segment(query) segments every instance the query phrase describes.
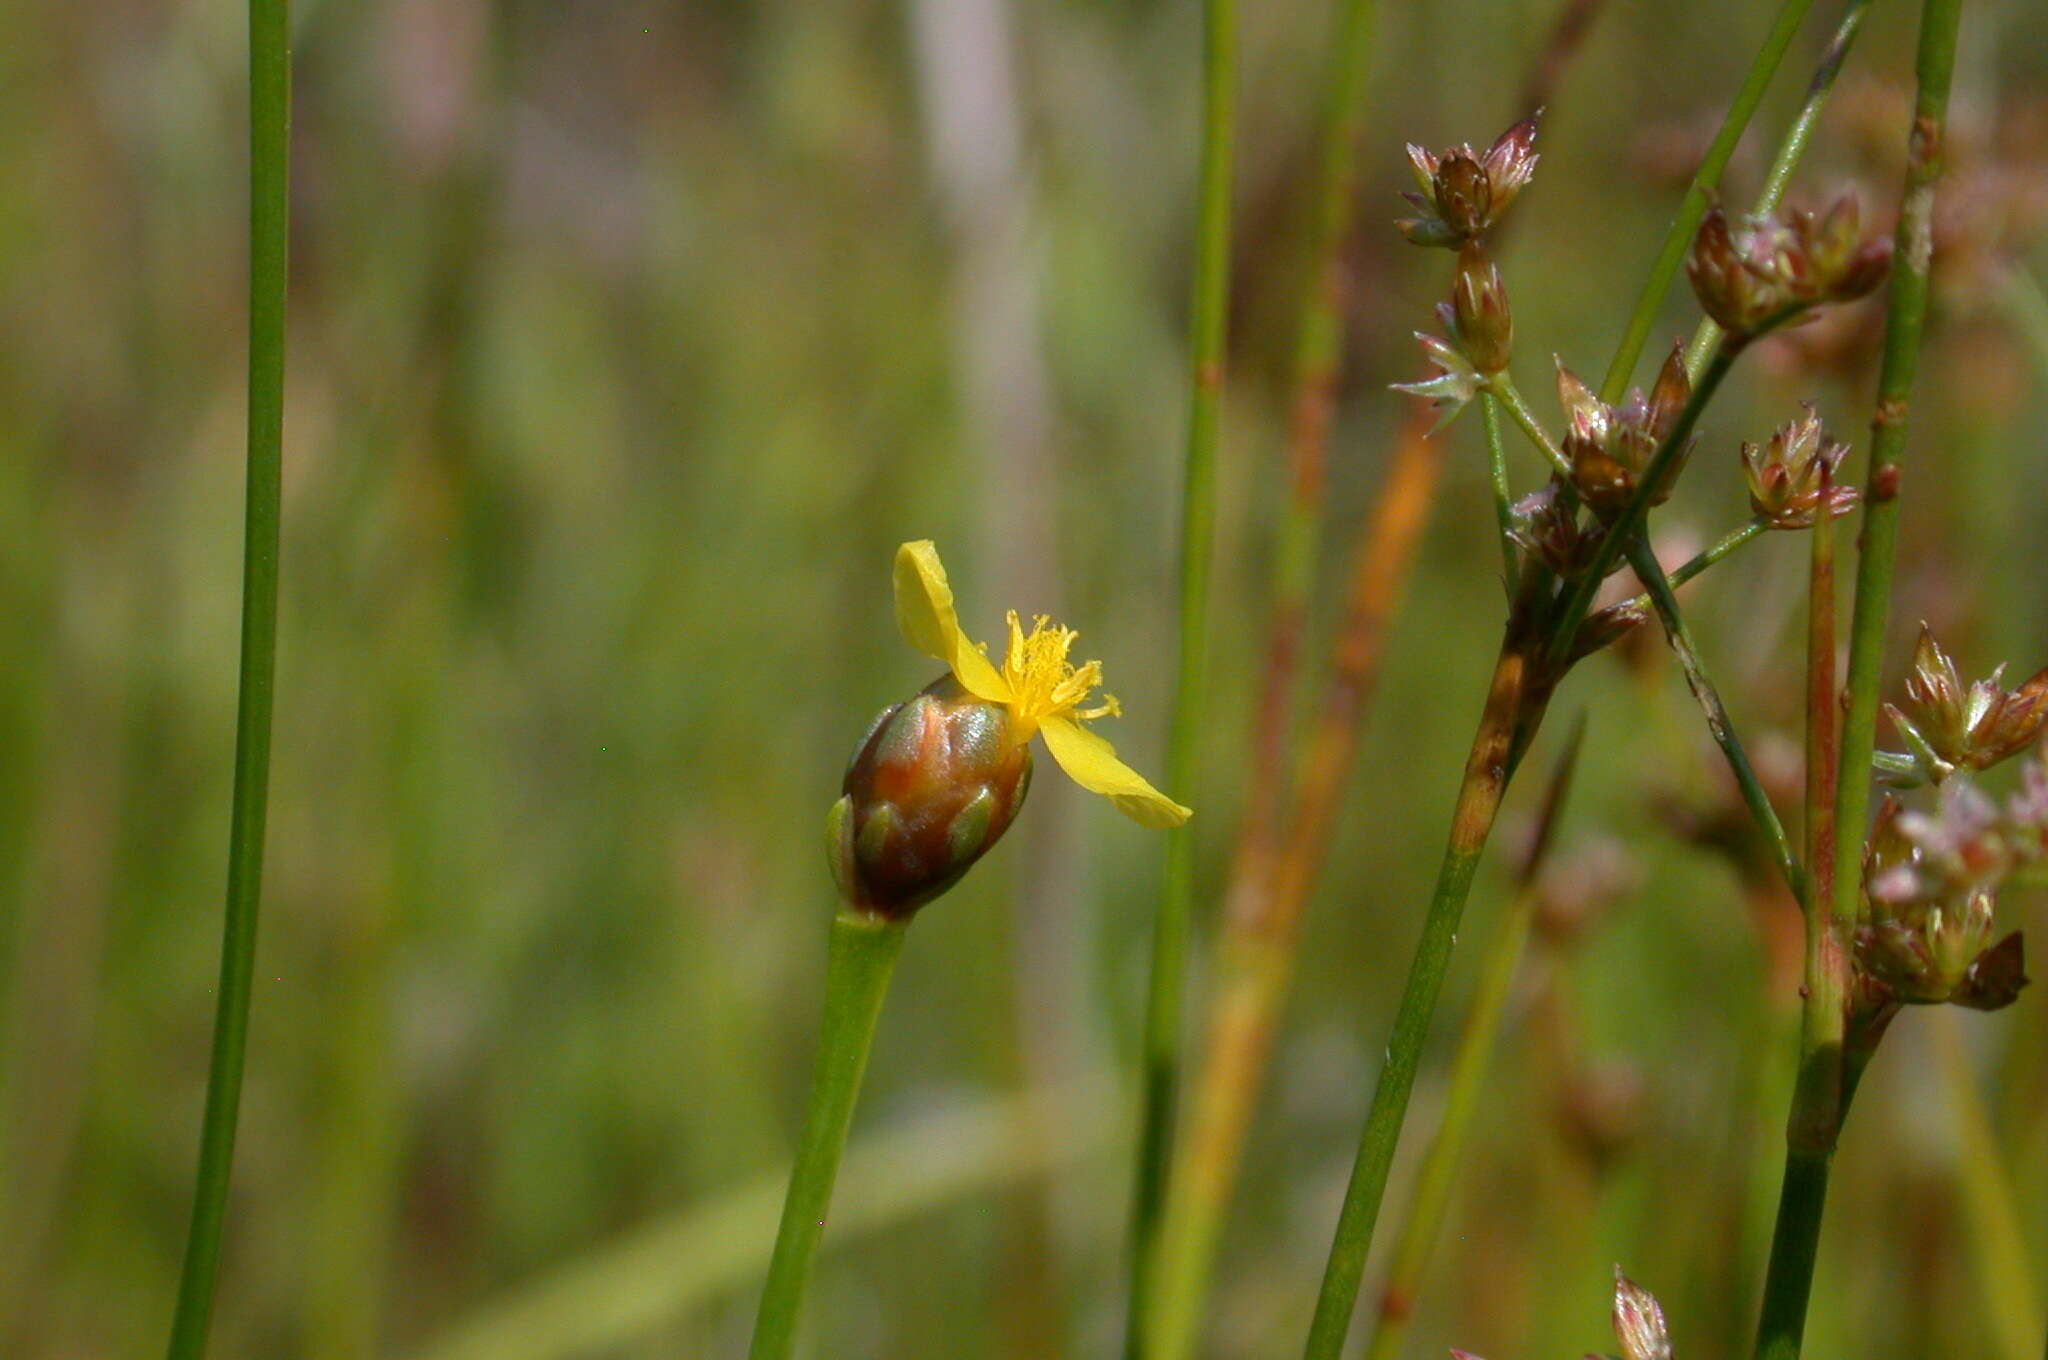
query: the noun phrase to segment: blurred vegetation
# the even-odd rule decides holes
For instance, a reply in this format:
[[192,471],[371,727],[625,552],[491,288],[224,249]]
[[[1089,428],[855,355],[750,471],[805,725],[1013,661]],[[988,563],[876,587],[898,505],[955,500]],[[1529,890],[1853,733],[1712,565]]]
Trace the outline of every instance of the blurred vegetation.
[[[216,1348],[221,1356],[713,1356],[740,1352],[804,1093],[831,897],[816,829],[861,725],[932,672],[895,637],[886,572],[898,540],[937,538],[978,636],[1011,604],[1079,626],[1129,713],[1115,734],[1136,765],[1156,770],[1165,721],[1199,15],[1191,4],[909,0],[894,4],[300,3],[283,625],[266,917]],[[206,1062],[230,771],[240,499],[244,191],[241,12],[232,0],[0,9],[0,864],[0,1355],[73,1360],[150,1353],[169,1318]],[[1790,1074],[1787,996],[1766,990],[1766,932],[1726,857],[1679,837],[1660,807],[1730,798],[1662,648],[1575,676],[1561,702],[1590,712],[1587,760],[1564,838],[1616,837],[1636,862],[1635,889],[1547,960],[1518,1003],[1408,1352],[1560,1357],[1603,1345],[1611,1263],[1660,1294],[1685,1356],[1733,1355],[1749,1332]],[[1158,845],[1059,780],[1043,780],[1021,831],[924,920],[896,977],[809,1319],[816,1356],[1105,1355],[1117,1333],[1130,1067]],[[1415,584],[1400,612],[1222,1259],[1209,1353],[1269,1357],[1297,1347],[1499,623],[1498,568],[1476,422],[1462,423]],[[2001,0],[1967,10],[1949,219],[1913,443],[1893,653],[1927,617],[1971,672],[2048,662],[2041,409],[2047,404],[2048,10]],[[1984,1205],[2015,1211],[2038,1299],[2048,1278],[2048,1008],[2040,987],[2002,1014],[1956,1021],[2011,1194],[1984,1193],[1932,1016],[1903,1018],[1845,1137],[1816,1286],[1811,1353],[1882,1360],[1995,1353],[1983,1299]],[[1554,88],[1539,170],[1505,249],[1525,384],[1547,416],[1547,354],[1599,371],[1673,203],[1769,17],[1763,6],[1606,5]],[[1248,6],[1212,740],[1194,803],[1206,867],[1227,857],[1256,647],[1327,5]],[[1442,269],[1394,234],[1403,142],[1488,141],[1512,116],[1557,4],[1451,0],[1386,8],[1373,84],[1325,575],[1331,580],[1378,479]],[[1667,520],[1715,535],[1746,514],[1734,452],[1812,400],[1845,435],[1866,423],[1874,303],[1793,336],[1734,379]],[[1747,734],[1797,733],[1801,544],[1768,540],[1689,589],[1690,612]],[[1805,198],[1849,180],[1888,222],[1902,147],[1913,10],[1878,6],[1798,179]],[[1743,203],[1832,21],[1817,7],[1726,186]],[[1495,853],[1467,932],[1498,917],[1511,855]],[[2040,892],[2008,899],[2011,922],[2048,928]],[[1460,1014],[1474,950],[1463,951],[1443,1015]],[[1441,1103],[1441,1062],[1418,1090],[1418,1122]],[[1696,319],[1679,289],[1660,336]]]

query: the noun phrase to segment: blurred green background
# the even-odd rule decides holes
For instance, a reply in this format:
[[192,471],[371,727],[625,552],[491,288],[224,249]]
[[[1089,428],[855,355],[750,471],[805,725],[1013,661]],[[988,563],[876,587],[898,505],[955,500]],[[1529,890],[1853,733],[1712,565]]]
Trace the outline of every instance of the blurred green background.
[[[476,0],[299,4],[283,628],[265,920],[216,1355],[502,1360],[741,1354],[804,1093],[831,900],[817,827],[865,720],[932,677],[893,631],[888,557],[900,539],[938,539],[973,633],[992,637],[1007,606],[1078,626],[1129,714],[1112,732],[1134,765],[1158,770],[1168,699],[1200,13],[1169,0],[489,4]],[[0,1355],[69,1360],[152,1354],[166,1327],[187,1210],[213,1000],[229,783],[240,531],[245,158],[242,10],[230,0],[0,8]],[[1672,828],[1674,802],[1714,814],[1729,798],[1661,645],[1573,676],[1558,709],[1590,712],[1588,762],[1564,830],[1568,860],[1608,837],[1632,862],[1631,888],[1528,970],[1409,1352],[1536,1358],[1604,1348],[1612,1263],[1660,1294],[1690,1360],[1743,1349],[1775,1178],[1792,1040],[1739,874]],[[889,1002],[808,1321],[821,1358],[1109,1355],[1118,1336],[1131,1065],[1159,841],[1051,778],[1008,843],[919,923]],[[1206,1353],[1272,1357],[1297,1348],[1502,613],[1476,421],[1464,422],[1396,630],[1221,1263]],[[2001,0],[1968,6],[1936,319],[1912,433],[1895,659],[1923,616],[1971,672],[2048,662],[2043,221],[2048,214],[2048,9]],[[1984,1243],[2018,1230],[2035,1299],[2048,1281],[2048,1005],[2038,986],[1998,1016],[1907,1014],[1876,1065],[1843,1146],[1817,1283],[1811,1354],[1872,1360],[1993,1355]],[[1548,354],[1601,371],[1684,180],[1766,28],[1768,6],[1609,3],[1560,77],[1505,253],[1525,388],[1550,417]],[[1211,738],[1194,823],[1211,886],[1229,853],[1258,640],[1329,5],[1247,5]],[[1381,469],[1446,265],[1393,233],[1404,142],[1488,141],[1514,117],[1559,0],[1384,5],[1368,120],[1324,581],[1334,583]],[[1745,515],[1734,451],[1813,399],[1846,436],[1866,423],[1875,304],[1842,327],[1775,343],[1730,384],[1662,533],[1715,535]],[[1777,537],[1691,588],[1695,621],[1747,734],[1796,738],[1802,546]],[[1898,179],[1914,9],[1879,4],[1797,181],[1808,196],[1853,181],[1885,224]],[[1817,5],[1727,182],[1744,202],[1836,16]],[[1447,1041],[1505,882],[1495,851],[1438,1024]],[[1441,1101],[1441,1062],[1424,1069],[1408,1148]],[[2048,926],[2039,893],[2007,900],[2011,923]],[[1697,313],[1680,286],[1658,333],[1689,331]]]

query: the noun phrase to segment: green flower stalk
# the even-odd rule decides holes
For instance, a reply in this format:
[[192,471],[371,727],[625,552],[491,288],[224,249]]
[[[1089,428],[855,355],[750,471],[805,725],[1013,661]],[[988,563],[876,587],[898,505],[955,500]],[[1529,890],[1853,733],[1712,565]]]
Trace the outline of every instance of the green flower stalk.
[[198,1360],[205,1353],[219,1264],[245,1062],[265,840],[276,648],[288,257],[290,82],[289,22],[287,0],[251,0],[249,5],[250,197],[246,499],[239,680],[227,887],[216,1011],[194,1198],[168,1350],[171,1360]]
[[1121,711],[1110,695],[1091,705],[1103,671],[1099,662],[1067,660],[1076,634],[1040,616],[1027,633],[1014,611],[1008,617],[1010,645],[1000,668],[961,630],[944,567],[929,540],[901,545],[893,572],[898,625],[913,647],[948,664],[948,673],[876,718],[856,749],[826,822],[827,856],[842,903],[831,926],[822,1032],[803,1129],[750,1350],[751,1360],[784,1360],[794,1348],[799,1316],[877,1022],[907,927],[917,911],[949,890],[1008,831],[1030,790],[1035,735],[1069,776],[1148,827],[1180,826],[1190,814],[1117,759],[1111,745],[1086,725]]

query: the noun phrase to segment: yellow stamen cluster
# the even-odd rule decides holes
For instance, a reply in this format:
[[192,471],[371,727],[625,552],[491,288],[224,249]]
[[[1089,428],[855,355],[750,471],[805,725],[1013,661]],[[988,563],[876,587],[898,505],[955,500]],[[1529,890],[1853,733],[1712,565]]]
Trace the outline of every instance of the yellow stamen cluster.
[[1066,659],[1078,632],[1051,624],[1049,616],[1037,615],[1027,636],[1015,611],[1007,615],[1010,638],[1002,674],[1011,691],[1012,741],[1027,741],[1046,717],[1064,715],[1081,720],[1120,715],[1120,706],[1114,697],[1104,693],[1101,704],[1085,710],[1079,707],[1102,682],[1101,662],[1092,659],[1077,667]]

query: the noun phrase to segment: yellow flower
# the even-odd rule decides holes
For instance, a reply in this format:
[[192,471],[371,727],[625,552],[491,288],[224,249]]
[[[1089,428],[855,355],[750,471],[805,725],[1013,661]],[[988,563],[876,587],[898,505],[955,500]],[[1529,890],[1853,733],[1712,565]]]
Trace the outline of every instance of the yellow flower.
[[1066,658],[1077,634],[1037,616],[1028,635],[1014,610],[1009,615],[1010,647],[1000,670],[961,629],[944,569],[931,540],[904,543],[897,551],[894,574],[895,608],[900,629],[913,647],[946,663],[959,683],[974,696],[1008,710],[1008,740],[1021,745],[1037,733],[1064,772],[1084,788],[1108,797],[1117,808],[1146,827],[1167,828],[1185,823],[1192,811],[1170,799],[1118,759],[1111,744],[1083,724],[1121,711],[1114,698],[1105,694],[1095,706],[1082,708],[1101,681],[1101,663],[1091,660],[1077,667]]

